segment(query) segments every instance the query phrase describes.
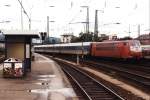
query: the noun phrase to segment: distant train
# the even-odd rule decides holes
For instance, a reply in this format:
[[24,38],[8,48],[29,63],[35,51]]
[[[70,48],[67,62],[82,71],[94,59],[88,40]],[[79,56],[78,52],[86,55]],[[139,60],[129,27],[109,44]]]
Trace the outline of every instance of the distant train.
[[72,54],[87,55],[99,57],[103,57],[120,58],[125,58],[123,59],[132,58],[141,58],[142,56],[142,51],[140,43],[138,40],[127,40],[123,41],[115,41],[99,42],[88,42],[72,43],[61,44],[47,45],[40,45],[34,46],[35,52],[43,53],[49,53],[66,54]]
[[142,54],[144,58],[150,58],[150,45],[141,45],[142,50]]

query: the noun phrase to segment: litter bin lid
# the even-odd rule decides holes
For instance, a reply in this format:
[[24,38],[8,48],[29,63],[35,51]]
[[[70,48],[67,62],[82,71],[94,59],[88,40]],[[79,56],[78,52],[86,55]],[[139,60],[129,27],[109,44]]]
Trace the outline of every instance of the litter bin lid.
[[23,62],[19,59],[14,58],[10,58],[6,60],[5,59],[4,63],[7,62]]

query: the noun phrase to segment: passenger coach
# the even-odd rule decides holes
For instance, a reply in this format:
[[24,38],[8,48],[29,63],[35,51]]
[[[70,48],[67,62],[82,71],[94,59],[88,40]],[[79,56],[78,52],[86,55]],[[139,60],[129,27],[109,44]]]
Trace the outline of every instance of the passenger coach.
[[81,43],[82,42],[78,43],[69,43],[61,44],[47,45],[40,45],[34,46],[35,52],[44,53],[44,52],[47,53],[53,53],[68,54],[77,54],[82,55],[80,54],[85,55],[89,55],[90,53],[90,48],[91,42],[85,42]]

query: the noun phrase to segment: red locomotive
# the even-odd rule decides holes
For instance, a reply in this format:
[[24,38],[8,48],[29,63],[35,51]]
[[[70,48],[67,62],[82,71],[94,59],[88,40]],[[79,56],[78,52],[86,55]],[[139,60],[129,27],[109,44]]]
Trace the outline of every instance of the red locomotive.
[[140,42],[136,40],[129,40],[125,41],[116,41],[102,42],[92,43],[91,51],[91,55],[94,56],[105,57],[120,58],[125,58],[123,59],[130,58],[141,58],[142,56],[142,52],[140,51],[142,51],[140,46]]

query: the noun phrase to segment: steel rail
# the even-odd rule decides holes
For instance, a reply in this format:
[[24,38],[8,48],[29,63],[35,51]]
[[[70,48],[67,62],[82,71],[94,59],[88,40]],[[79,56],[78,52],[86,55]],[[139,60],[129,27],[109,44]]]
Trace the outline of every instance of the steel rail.
[[120,68],[121,67],[117,68],[113,66],[100,63],[90,62],[85,61],[82,63],[84,63],[93,67],[97,69],[101,69],[107,71],[111,71],[112,70],[120,73],[118,73],[118,74],[133,81],[135,81],[147,87],[150,87],[150,77],[147,77],[134,73],[127,70],[120,69]]
[[116,93],[103,84],[99,82],[95,79],[90,76],[84,72],[77,68],[73,65],[67,64],[63,62],[61,62],[57,60],[57,62],[61,65],[63,70],[65,70],[66,73],[69,73],[69,76],[73,77],[73,80],[75,80],[81,89],[89,99],[90,100],[100,100],[98,99],[102,100],[106,99],[117,100],[124,100],[121,96]]

